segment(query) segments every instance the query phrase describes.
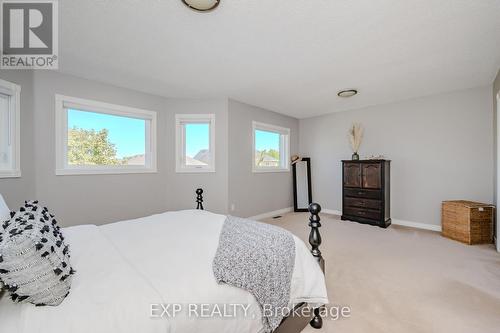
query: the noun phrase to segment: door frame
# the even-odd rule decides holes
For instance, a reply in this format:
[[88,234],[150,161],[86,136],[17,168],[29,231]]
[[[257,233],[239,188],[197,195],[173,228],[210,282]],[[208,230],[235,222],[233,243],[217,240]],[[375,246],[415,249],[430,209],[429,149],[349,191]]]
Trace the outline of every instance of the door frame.
[[500,205],[500,90],[496,96],[496,100],[497,104],[496,108],[496,125],[495,123],[496,129],[496,209],[496,235],[494,235],[496,247],[497,251],[500,252],[500,224],[499,213],[498,213]]

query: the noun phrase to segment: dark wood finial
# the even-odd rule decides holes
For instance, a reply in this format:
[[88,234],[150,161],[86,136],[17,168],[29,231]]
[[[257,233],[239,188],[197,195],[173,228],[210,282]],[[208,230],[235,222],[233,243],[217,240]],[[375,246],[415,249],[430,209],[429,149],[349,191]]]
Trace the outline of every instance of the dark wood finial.
[[[309,242],[312,248],[311,253],[317,260],[324,273],[324,261],[321,254],[319,247],[321,245],[322,241],[319,229],[321,226],[319,214],[321,211],[321,206],[316,203],[311,203],[309,206],[309,211],[311,215],[309,221],[309,225],[311,229],[309,237]],[[321,308],[317,308],[313,310],[314,315],[310,323],[313,328],[318,329],[322,328],[323,322],[321,315]]]
[[321,245],[322,241],[319,229],[321,226],[319,214],[321,211],[321,206],[316,203],[311,203],[309,206],[309,211],[311,215],[309,221],[309,225],[311,229],[309,237],[309,242],[312,248],[311,252],[313,256],[317,259],[320,264],[323,260],[319,246]]
[[200,210],[204,210],[203,203],[203,189],[199,188],[196,191],[197,197],[196,201],[197,203],[197,207],[196,209]]

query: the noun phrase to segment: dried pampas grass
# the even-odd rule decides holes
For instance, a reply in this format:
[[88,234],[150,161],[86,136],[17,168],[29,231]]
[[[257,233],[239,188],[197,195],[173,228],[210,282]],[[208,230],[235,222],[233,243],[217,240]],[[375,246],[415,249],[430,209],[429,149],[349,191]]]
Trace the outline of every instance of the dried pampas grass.
[[358,153],[363,137],[363,129],[360,123],[354,123],[351,128],[350,128],[348,133],[349,135],[349,139],[351,147],[354,153]]

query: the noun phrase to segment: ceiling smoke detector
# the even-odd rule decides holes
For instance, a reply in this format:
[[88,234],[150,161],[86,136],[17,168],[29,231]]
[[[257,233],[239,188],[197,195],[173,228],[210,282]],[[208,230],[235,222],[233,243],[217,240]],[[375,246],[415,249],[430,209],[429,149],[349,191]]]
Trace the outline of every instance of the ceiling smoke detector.
[[337,95],[340,97],[346,98],[354,96],[358,94],[358,91],[355,89],[349,89],[345,90],[339,91]]
[[183,3],[190,8],[197,11],[203,12],[210,11],[214,9],[219,5],[220,1],[221,0],[182,0]]

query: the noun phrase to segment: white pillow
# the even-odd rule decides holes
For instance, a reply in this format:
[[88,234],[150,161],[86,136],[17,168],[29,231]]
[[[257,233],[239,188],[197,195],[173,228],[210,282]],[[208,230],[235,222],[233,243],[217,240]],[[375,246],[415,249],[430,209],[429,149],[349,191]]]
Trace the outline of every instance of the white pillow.
[[70,261],[69,246],[64,242],[64,238],[56,221],[46,207],[39,206],[37,201],[27,201],[24,206],[19,209],[12,218],[3,224],[0,245],[0,278],[3,282],[12,300],[16,302],[27,302],[37,305],[46,305],[57,306],[65,299],[69,292],[71,286],[72,276],[75,272],[71,266]]
[[10,218],[10,210],[4,200],[1,194],[0,195],[0,221],[2,221],[2,222]]

